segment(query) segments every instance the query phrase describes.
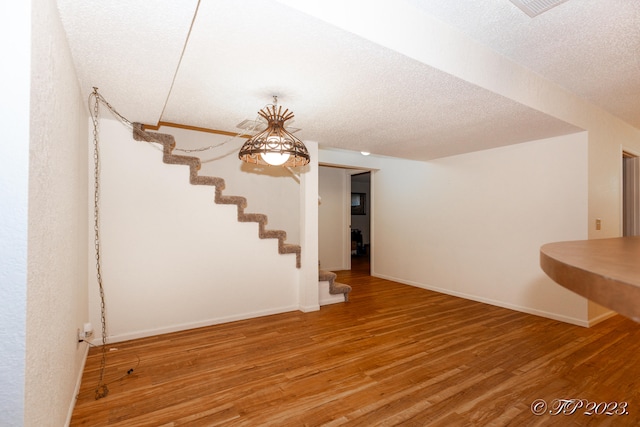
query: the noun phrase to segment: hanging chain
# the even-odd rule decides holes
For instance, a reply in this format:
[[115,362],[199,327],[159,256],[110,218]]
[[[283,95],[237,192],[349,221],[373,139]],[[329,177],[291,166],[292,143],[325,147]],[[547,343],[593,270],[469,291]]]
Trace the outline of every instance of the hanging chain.
[[[93,91],[89,97],[89,108],[91,115],[93,128],[94,190],[94,242],[96,266],[96,276],[99,289],[101,316],[101,337],[102,341],[101,352],[101,359],[98,383],[95,390],[95,400],[108,396],[109,391],[107,386],[104,382],[104,373],[106,366],[107,341],[105,296],[102,277],[101,260],[100,231],[100,168],[99,131],[99,106],[102,102],[115,117],[128,127],[133,129],[133,124],[116,110],[111,105],[98,91],[98,87],[93,87]],[[184,149],[174,148],[174,151],[179,151],[187,153],[197,152],[201,152],[220,147],[243,135],[239,133],[231,138],[220,143],[206,147],[194,149]],[[255,129],[258,124],[258,120],[256,119],[254,126],[251,130]],[[153,143],[158,141],[147,141],[154,147]],[[90,104],[93,97],[93,105]]]
[[[94,156],[94,241],[96,265],[96,273],[100,296],[101,316],[101,331],[102,335],[101,360],[98,384],[95,391],[95,399],[97,400],[106,396],[109,391],[107,386],[104,382],[104,373],[106,365],[106,319],[105,298],[102,277],[100,253],[101,255],[100,244],[100,168],[99,143],[99,104],[101,100],[106,103],[98,93],[98,89],[95,86],[92,95],[95,101],[92,112]],[[126,120],[123,117],[116,113],[119,118]],[[108,107],[113,110],[107,102]]]
[[[97,88],[94,87],[94,90],[91,95],[95,100],[96,104],[102,102],[109,110],[112,114],[128,127],[132,129],[133,125],[129,120],[118,112],[102,95],[98,93]],[[199,148],[187,149],[176,147],[172,151],[187,153],[197,153],[206,151],[221,147],[233,141],[237,138],[244,136],[243,132],[237,134],[226,140],[219,143]],[[253,132],[260,125],[259,118],[256,118],[252,127],[247,129],[248,132]],[[157,147],[153,144],[160,141],[147,141],[149,144],[162,151],[162,148]],[[217,160],[219,157],[209,160],[202,160],[202,164],[213,160]],[[274,97],[274,102],[277,102],[277,97]],[[97,125],[94,124],[95,129]],[[96,116],[95,120],[97,120]]]
[[[130,128],[134,128],[131,122],[116,110],[110,104],[102,95],[98,93],[98,89],[94,86],[94,91],[92,94],[96,99],[96,106],[100,102],[102,102],[119,120]],[[94,111],[97,116],[97,107],[94,107]]]

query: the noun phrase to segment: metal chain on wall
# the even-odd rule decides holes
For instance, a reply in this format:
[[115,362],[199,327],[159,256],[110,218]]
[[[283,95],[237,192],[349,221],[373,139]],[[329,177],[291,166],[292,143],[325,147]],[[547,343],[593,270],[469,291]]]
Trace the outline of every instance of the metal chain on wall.
[[[108,396],[109,391],[108,387],[104,380],[104,372],[106,367],[107,341],[106,309],[105,296],[102,274],[101,255],[100,222],[100,178],[101,166],[100,162],[99,133],[100,103],[104,104],[107,108],[118,120],[131,129],[133,129],[133,124],[116,110],[111,105],[98,91],[98,87],[93,87],[93,91],[89,97],[89,109],[91,116],[93,128],[94,190],[94,244],[96,265],[96,276],[99,290],[100,304],[101,330],[101,358],[98,383],[95,390],[95,400]],[[229,141],[223,143],[206,147],[200,149],[186,150],[178,150],[176,151],[195,152],[205,151],[223,145]],[[152,146],[154,141],[149,142]]]
[[107,386],[104,382],[104,372],[106,365],[106,314],[104,289],[102,281],[100,239],[100,166],[99,143],[99,111],[100,97],[96,87],[90,97],[94,97],[94,103],[92,111],[93,137],[94,155],[93,153],[94,163],[94,241],[96,265],[96,273],[100,296],[101,316],[101,336],[102,340],[101,355],[101,361],[99,375],[99,380],[95,392],[95,399],[97,400],[106,396],[109,391]]
[[[99,291],[100,303],[101,337],[102,344],[101,349],[101,359],[98,383],[95,390],[95,400],[108,396],[109,390],[104,380],[104,372],[106,367],[107,339],[106,311],[105,294],[102,275],[100,229],[100,174],[101,170],[99,140],[99,108],[101,102],[121,123],[133,130],[133,124],[110,105],[98,91],[98,87],[93,87],[93,91],[89,96],[89,109],[91,116],[93,128],[94,191],[94,240],[96,275]],[[236,135],[220,143],[201,148],[189,149],[174,148],[173,150],[187,153],[202,152],[220,147],[243,135],[239,133]],[[287,168],[294,178],[298,177],[291,169]],[[148,141],[150,145],[160,149],[154,145],[154,141]],[[258,124],[257,118],[254,127]]]

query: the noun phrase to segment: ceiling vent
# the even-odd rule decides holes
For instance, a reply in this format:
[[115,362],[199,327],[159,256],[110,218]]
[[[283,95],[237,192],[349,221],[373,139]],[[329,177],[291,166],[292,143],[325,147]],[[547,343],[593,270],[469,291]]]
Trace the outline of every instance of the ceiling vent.
[[511,2],[525,13],[530,17],[535,17],[567,1],[568,0],[510,0]]
[[[245,119],[240,123],[236,125],[236,128],[244,130],[250,133],[257,133],[262,131],[267,128],[267,124],[264,120],[260,119],[255,120]],[[289,133],[296,133],[302,129],[287,126],[286,129]],[[290,121],[293,122],[293,120]]]
[[251,132],[258,132],[264,130],[267,126],[266,122],[259,120],[253,120],[245,119],[240,123],[236,125],[236,128]]

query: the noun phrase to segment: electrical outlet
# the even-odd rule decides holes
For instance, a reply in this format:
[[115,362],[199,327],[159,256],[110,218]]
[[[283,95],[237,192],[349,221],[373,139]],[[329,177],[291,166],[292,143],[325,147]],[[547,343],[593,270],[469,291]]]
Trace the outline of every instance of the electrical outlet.
[[86,340],[92,337],[93,335],[93,327],[91,323],[87,322],[88,323],[84,323],[83,327],[84,339]]
[[82,330],[79,328],[77,329],[78,339],[79,342],[86,341],[92,337],[94,332],[91,323],[85,323]]

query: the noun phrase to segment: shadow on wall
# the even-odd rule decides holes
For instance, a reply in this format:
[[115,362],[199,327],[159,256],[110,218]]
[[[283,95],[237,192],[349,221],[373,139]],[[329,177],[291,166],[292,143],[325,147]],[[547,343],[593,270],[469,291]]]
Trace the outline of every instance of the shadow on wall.
[[[554,319],[580,326],[589,326],[586,318],[586,314],[588,307],[588,301],[584,298],[564,288],[556,283],[541,271],[539,276],[524,287],[522,307],[516,307],[520,311],[527,312],[532,314]],[[563,313],[566,314],[561,316],[554,313]]]

